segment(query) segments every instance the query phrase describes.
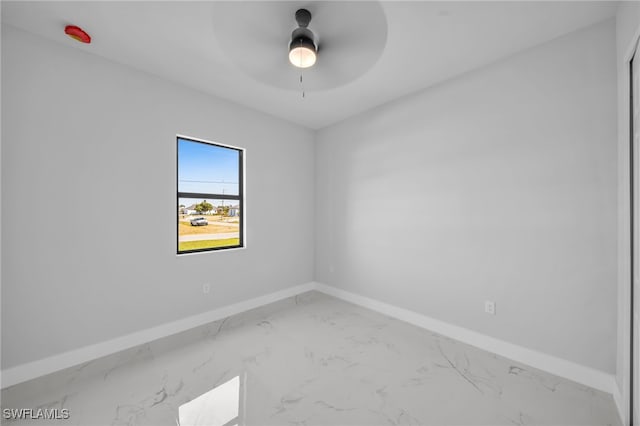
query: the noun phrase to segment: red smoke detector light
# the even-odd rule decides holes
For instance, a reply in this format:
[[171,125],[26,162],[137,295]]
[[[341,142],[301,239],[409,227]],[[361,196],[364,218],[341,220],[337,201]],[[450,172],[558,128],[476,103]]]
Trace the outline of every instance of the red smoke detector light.
[[72,38],[80,42],[89,44],[91,41],[91,36],[79,27],[71,25],[65,26],[65,33]]

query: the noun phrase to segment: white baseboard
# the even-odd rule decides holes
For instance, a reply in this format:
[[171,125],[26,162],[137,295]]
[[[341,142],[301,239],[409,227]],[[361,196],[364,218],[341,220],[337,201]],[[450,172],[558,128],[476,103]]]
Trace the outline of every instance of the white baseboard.
[[3,370],[0,374],[2,389],[26,381],[105,356],[187,330],[233,315],[315,289],[315,283],[310,282],[234,304],[136,332],[96,344],[87,346],[56,355]]
[[615,403],[620,419],[622,425],[629,424],[627,420],[626,422],[627,417],[627,413],[621,391],[616,382],[616,385],[612,394]]
[[230,316],[312,290],[318,291],[401,320],[513,360],[608,393],[612,395],[621,414],[623,405],[621,395],[613,375],[530,349],[510,343],[461,327],[457,326],[408,310],[320,283],[310,282],[241,302],[109,340],[10,368],[1,371],[1,387],[4,388],[146,343]]
[[457,326],[408,310],[320,283],[316,283],[316,290],[352,303],[429,330],[496,354],[550,373],[614,395],[617,388],[615,376],[592,368],[491,337],[481,333]]

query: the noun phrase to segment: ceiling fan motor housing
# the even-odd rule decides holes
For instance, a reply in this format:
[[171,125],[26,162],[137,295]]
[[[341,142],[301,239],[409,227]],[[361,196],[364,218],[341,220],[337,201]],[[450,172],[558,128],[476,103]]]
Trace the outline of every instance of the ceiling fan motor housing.
[[310,49],[314,51],[317,51],[314,34],[307,28],[303,27],[299,27],[292,32],[290,45],[290,49],[297,47],[305,47]]
[[298,9],[295,14],[295,17],[296,21],[300,27],[308,27],[312,17],[311,13],[306,9]]

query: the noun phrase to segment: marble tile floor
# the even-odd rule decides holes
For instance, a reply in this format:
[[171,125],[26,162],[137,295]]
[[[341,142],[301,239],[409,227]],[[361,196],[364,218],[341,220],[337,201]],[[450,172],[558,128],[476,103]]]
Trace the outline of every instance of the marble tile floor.
[[4,425],[221,425],[620,425],[614,403],[610,395],[503,358],[496,355],[317,292],[310,292],[56,373],[2,390],[2,408],[67,409],[70,417],[65,420],[3,420]]

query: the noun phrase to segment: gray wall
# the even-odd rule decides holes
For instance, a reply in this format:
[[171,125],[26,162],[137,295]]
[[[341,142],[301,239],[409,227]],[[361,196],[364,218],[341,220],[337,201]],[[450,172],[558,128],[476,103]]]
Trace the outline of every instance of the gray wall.
[[[316,140],[316,280],[613,374],[616,366],[616,238],[617,214],[615,25],[611,21],[577,32],[322,130]],[[496,317],[483,312],[485,299],[496,301]]]
[[[617,371],[616,378],[622,397],[623,409],[622,415],[628,417],[629,413],[630,357],[629,337],[630,333],[630,218],[629,175],[629,98],[630,94],[629,85],[629,63],[630,57],[640,32],[640,2],[621,2],[616,17],[617,39],[618,104],[618,203],[619,208],[618,221],[618,251],[619,255],[618,266],[618,312]],[[629,423],[625,417],[625,424]]]
[[[316,280],[611,373],[616,367],[616,84],[614,24],[608,22],[535,48],[407,98],[386,105],[318,132],[314,163],[313,133],[294,125],[8,27],[2,27],[2,369],[313,280],[315,222]],[[176,132],[247,148],[247,250],[175,257],[175,137]],[[274,203],[288,205],[287,227],[272,226],[282,219],[272,207]],[[497,301],[496,317],[483,313],[483,301]],[[205,297],[200,290],[203,283],[212,283],[212,293]]]
[[[86,53],[59,45],[3,25],[2,41],[2,369],[28,362],[299,284],[313,280],[314,167],[313,156],[313,133],[300,127],[191,90]],[[176,257],[175,193],[176,133],[246,148],[248,248],[243,250]],[[204,282],[212,283],[212,292],[204,297],[201,289]],[[278,214],[273,205],[287,205],[287,215]]]

